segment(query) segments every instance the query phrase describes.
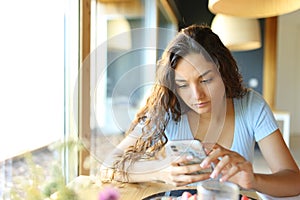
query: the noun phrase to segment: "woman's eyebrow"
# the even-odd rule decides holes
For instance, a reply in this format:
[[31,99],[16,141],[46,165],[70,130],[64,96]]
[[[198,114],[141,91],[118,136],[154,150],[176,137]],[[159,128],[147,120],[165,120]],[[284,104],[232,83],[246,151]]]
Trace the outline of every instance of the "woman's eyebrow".
[[212,71],[213,70],[209,70],[205,72],[198,77],[202,78],[203,77]]
[[186,80],[182,79],[175,79],[176,82],[186,82]]
[[[202,78],[211,72],[213,70],[209,70],[205,72],[198,77],[201,78]],[[186,80],[182,79],[175,78],[175,81],[178,82],[186,82]]]

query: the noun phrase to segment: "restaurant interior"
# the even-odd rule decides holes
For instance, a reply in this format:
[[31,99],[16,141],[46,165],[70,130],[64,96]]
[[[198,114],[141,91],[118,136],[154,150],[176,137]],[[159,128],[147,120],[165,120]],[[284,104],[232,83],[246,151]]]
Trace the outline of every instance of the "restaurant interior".
[[[1,102],[2,129],[0,143],[0,199],[58,199],[59,183],[57,190],[48,192],[49,197],[40,196],[41,185],[58,179],[62,181],[62,185],[73,189],[77,196],[69,199],[95,199],[103,187],[97,180],[99,169],[105,158],[125,136],[125,133],[139,108],[144,103],[154,81],[156,65],[168,43],[181,29],[193,24],[204,24],[210,26],[214,32],[218,34],[224,45],[228,47],[236,61],[243,77],[244,85],[262,94],[273,111],[285,142],[300,167],[300,105],[300,80],[298,76],[300,72],[300,1],[296,0],[248,0],[242,1],[232,0],[63,0],[46,1],[42,0],[16,0],[0,2],[0,17],[3,30],[0,37],[2,61],[0,83],[4,98]],[[162,191],[172,188],[160,185],[154,187],[146,184],[130,186],[131,190],[121,191],[121,199],[140,199],[158,191]],[[270,170],[256,145],[254,163],[254,170],[258,172],[270,172]],[[250,195],[253,199],[258,198]]]

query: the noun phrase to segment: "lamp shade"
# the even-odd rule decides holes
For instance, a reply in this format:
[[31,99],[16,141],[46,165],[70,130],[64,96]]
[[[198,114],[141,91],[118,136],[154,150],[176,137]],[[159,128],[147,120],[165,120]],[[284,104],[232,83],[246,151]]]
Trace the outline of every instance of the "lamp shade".
[[233,16],[251,18],[263,18],[281,15],[284,14],[295,11],[300,9],[300,0],[209,0],[208,5],[210,11],[215,14],[219,13]]
[[234,51],[243,51],[256,49],[261,47],[261,39],[259,22],[257,19],[241,18],[219,14],[217,14],[213,19],[211,27],[213,32],[217,34],[223,43],[229,50]]
[[121,18],[112,19],[108,21],[108,27],[107,31],[108,39],[108,49],[113,50],[127,50],[131,49],[132,44],[131,37],[131,30],[129,22],[124,18],[123,17],[119,17]]

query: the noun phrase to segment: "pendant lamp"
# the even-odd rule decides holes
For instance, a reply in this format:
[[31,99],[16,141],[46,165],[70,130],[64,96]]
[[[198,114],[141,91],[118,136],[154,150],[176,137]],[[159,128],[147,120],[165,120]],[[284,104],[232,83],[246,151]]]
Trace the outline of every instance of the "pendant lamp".
[[229,50],[234,51],[242,51],[253,50],[261,47],[261,38],[259,21],[257,19],[243,18],[235,17],[221,14],[217,14],[214,18],[212,22],[211,28],[213,32],[217,34],[223,43]]
[[264,18],[269,17],[276,16],[292,12],[300,9],[300,0],[209,0],[208,7],[211,12],[215,14],[219,13],[233,16],[251,18]]

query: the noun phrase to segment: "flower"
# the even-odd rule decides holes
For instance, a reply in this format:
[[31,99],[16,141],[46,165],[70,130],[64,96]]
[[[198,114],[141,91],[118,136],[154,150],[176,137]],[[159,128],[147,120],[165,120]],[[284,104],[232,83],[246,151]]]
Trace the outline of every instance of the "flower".
[[105,188],[99,193],[99,197],[98,200],[118,200],[120,199],[120,195],[118,190],[115,188],[111,187],[107,187]]

